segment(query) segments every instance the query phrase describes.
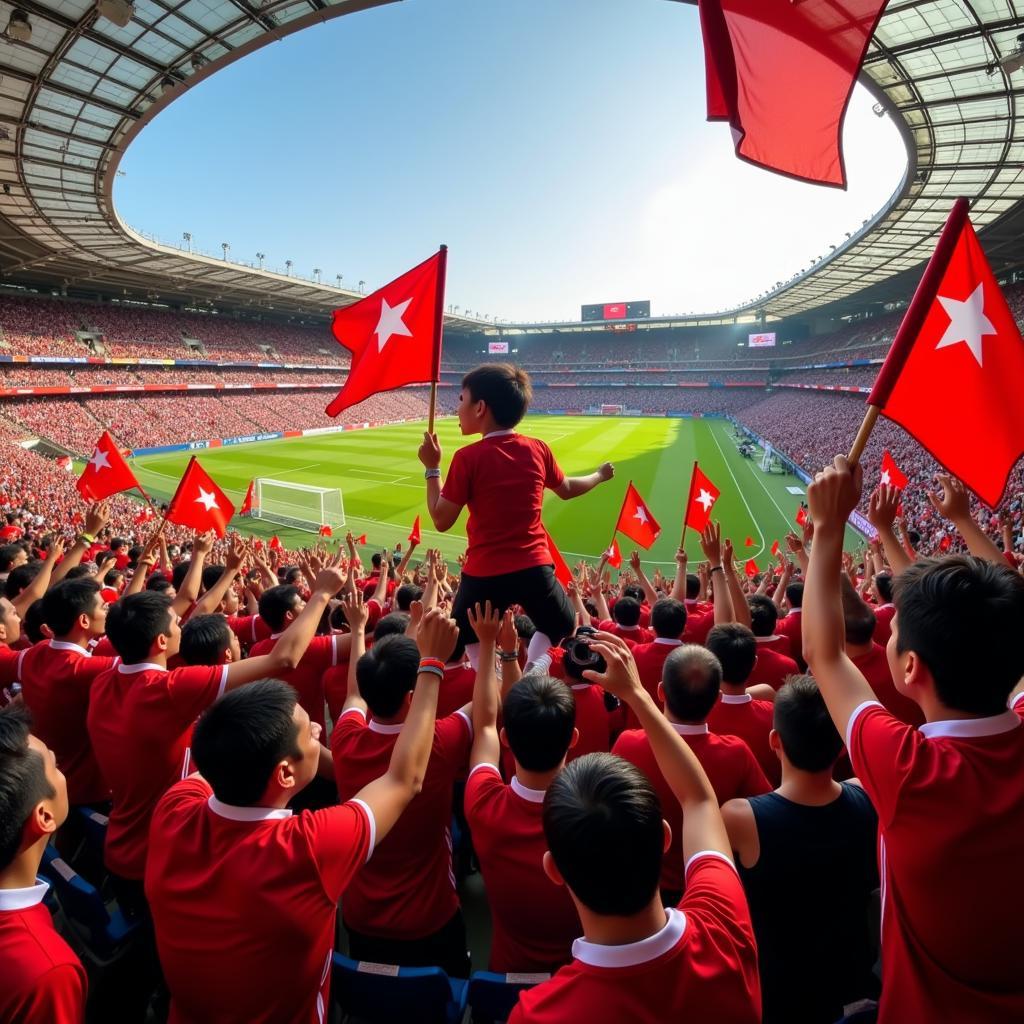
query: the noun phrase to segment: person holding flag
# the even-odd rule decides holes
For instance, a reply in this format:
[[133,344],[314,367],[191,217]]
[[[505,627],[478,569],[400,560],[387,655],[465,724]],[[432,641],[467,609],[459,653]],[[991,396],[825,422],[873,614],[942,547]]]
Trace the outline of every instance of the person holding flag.
[[442,454],[436,433],[427,432],[417,454],[425,468],[428,511],[436,529],[444,533],[453,526],[465,506],[470,507],[467,528],[468,550],[452,612],[475,667],[479,647],[468,617],[469,608],[489,601],[501,611],[518,603],[537,627],[527,652],[531,662],[574,630],[575,614],[565,591],[556,579],[541,516],[544,491],[550,488],[564,501],[581,496],[612,477],[615,469],[609,461],[587,476],[566,477],[546,443],[514,431],[526,413],[533,393],[527,372],[510,364],[484,364],[463,377],[457,406],[462,435],[480,434],[482,439],[455,452],[445,481],[440,468]]

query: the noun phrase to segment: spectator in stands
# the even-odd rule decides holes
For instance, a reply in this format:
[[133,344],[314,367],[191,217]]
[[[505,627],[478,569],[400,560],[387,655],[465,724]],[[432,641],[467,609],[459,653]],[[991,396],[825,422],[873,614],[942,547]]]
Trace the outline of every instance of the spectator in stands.
[[843,745],[813,678],[801,676],[789,679],[776,698],[771,743],[782,765],[782,784],[773,793],[727,802],[721,809],[748,898],[758,944],[764,1024],[818,1024],[840,1020],[846,1006],[878,993],[872,973],[877,933],[870,920],[869,899],[878,885],[876,846],[877,817],[866,794],[856,783],[833,781],[832,772]]
[[795,660],[787,654],[792,649],[789,638],[775,633],[778,617],[778,610],[774,602],[764,595],[754,594],[747,598],[751,619],[750,627],[756,641],[756,661],[747,679],[747,685],[767,684],[777,691],[789,676],[796,674],[799,670]]

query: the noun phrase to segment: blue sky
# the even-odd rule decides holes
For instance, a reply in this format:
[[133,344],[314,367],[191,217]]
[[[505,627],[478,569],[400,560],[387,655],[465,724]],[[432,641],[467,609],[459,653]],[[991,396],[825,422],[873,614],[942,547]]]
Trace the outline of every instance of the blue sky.
[[873,116],[870,97],[858,88],[847,121],[848,193],[802,184],[745,165],[734,157],[728,126],[705,123],[703,62],[696,8],[663,0],[406,0],[301,31],[224,69],[179,98],[147,127],[127,152],[114,193],[118,212],[133,227],[175,245],[190,230],[195,248],[220,256],[220,242],[230,242],[229,259],[254,263],[257,250],[267,253],[266,266],[307,276],[320,266],[325,283],[380,285],[429,255],[443,241],[450,246],[447,302],[511,320],[578,318],[580,303],[650,299],[654,315],[728,309],[797,271],[877,210],[898,185],[906,159],[891,120]]

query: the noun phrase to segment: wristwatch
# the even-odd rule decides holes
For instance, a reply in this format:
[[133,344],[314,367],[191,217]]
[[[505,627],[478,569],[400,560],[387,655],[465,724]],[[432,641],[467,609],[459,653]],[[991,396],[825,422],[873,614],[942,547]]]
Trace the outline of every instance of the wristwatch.
[[441,478],[441,472],[440,468],[427,468],[424,473],[424,479]]

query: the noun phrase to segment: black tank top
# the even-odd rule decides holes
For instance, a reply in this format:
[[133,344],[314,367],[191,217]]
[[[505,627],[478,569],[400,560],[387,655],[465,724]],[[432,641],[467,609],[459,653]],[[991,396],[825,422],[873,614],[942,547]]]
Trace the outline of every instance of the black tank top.
[[760,857],[752,869],[738,865],[750,905],[759,952],[764,1024],[830,1024],[842,1017],[843,1006],[878,991],[871,972],[879,924],[870,920],[870,896],[879,885],[876,848],[877,816],[865,792],[855,784],[843,783],[841,796],[826,806],[799,805],[773,792],[750,799],[760,841]]

